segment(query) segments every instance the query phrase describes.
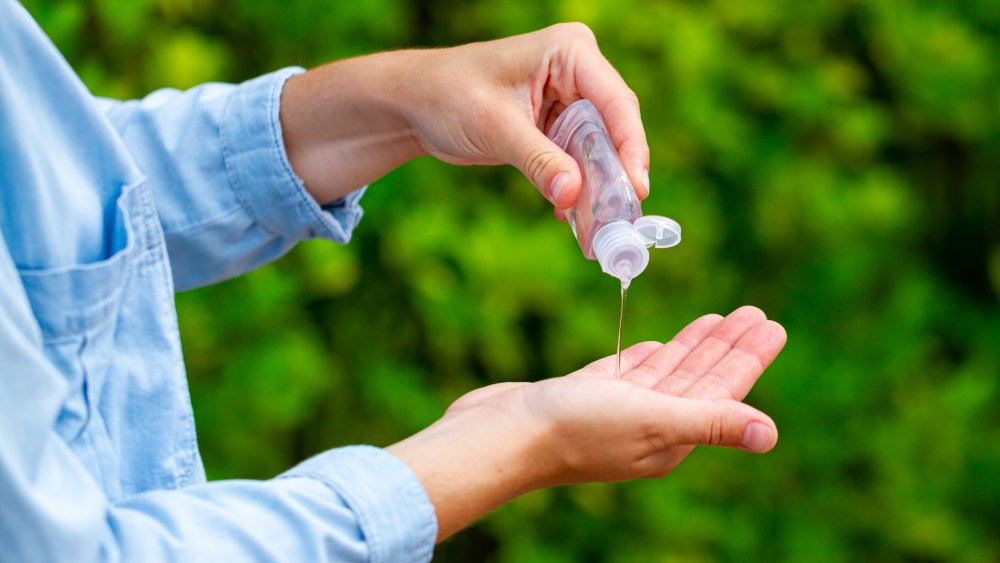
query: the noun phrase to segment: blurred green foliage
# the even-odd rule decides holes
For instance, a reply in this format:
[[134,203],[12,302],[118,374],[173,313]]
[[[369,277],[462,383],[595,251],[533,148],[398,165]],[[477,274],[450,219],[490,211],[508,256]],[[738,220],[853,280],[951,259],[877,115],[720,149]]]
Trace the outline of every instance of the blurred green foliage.
[[[871,0],[642,2],[631,0],[541,2],[376,0],[353,2],[226,0],[111,0],[25,3],[96,94],[126,98],[165,86],[185,88],[206,80],[239,81],[285,65],[304,65],[389,48],[446,45],[516,34],[568,19],[589,23],[608,57],[640,96],[652,153],[652,195],[645,208],[680,220],[686,239],[677,249],[654,253],[649,270],[632,285],[624,340],[663,339],[700,314],[756,303],[788,328],[789,345],[748,399],[775,418],[783,434],[776,451],[765,456],[701,448],[667,480],[540,490],[508,505],[437,550],[441,561],[993,561],[1000,560],[1000,104],[1000,0]],[[378,181],[365,198],[367,215],[349,246],[305,242],[286,258],[241,279],[177,296],[203,456],[212,477],[269,477],[322,449],[357,442],[387,445],[432,422],[460,393],[491,382],[559,376],[613,350],[618,300],[617,282],[583,259],[567,227],[552,219],[546,204],[512,168],[457,168],[422,158]]]

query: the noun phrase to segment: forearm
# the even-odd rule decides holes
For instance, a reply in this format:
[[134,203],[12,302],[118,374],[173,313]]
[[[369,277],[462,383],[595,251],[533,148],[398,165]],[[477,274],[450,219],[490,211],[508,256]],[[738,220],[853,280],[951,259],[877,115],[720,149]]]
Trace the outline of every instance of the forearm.
[[428,428],[386,449],[407,464],[421,481],[436,511],[438,522],[438,543],[510,500],[542,485],[547,473],[544,451],[539,446],[543,429],[528,427],[525,423],[498,410],[471,409],[447,416]]
[[410,84],[421,78],[415,76],[421,51],[395,51],[333,62],[287,80],[281,96],[280,118],[284,140],[290,163],[309,191],[321,205],[340,198],[352,191],[377,179],[413,158],[426,154],[417,141],[405,116],[405,94]]

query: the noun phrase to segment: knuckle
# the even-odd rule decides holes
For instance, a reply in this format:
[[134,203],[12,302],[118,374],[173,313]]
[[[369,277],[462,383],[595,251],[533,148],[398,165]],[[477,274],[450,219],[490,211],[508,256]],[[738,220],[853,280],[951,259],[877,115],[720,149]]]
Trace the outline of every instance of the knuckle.
[[726,443],[726,429],[728,425],[728,418],[724,415],[715,415],[712,419],[708,429],[708,434],[706,438],[706,445],[719,446]]
[[544,188],[544,180],[545,172],[556,162],[556,157],[548,151],[540,150],[533,150],[528,153],[524,166],[524,173],[541,187]]

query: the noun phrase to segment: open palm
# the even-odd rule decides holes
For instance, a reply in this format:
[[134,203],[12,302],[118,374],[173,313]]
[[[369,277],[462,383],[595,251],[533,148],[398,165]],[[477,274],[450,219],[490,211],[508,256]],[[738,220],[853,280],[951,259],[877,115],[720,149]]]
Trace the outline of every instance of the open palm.
[[614,379],[616,357],[608,356],[567,376],[530,383],[502,383],[474,391],[458,399],[449,410],[449,414],[475,406],[493,406],[508,412],[515,410],[526,411],[557,435],[551,442],[554,454],[571,466],[560,474],[560,483],[597,479],[610,480],[665,475],[685,458],[695,444],[728,445],[755,451],[769,450],[776,439],[776,428],[767,416],[740,402],[786,343],[786,333],[779,323],[767,320],[763,312],[750,306],[738,309],[726,317],[707,315],[693,321],[667,343],[642,342],[623,351],[621,379]]

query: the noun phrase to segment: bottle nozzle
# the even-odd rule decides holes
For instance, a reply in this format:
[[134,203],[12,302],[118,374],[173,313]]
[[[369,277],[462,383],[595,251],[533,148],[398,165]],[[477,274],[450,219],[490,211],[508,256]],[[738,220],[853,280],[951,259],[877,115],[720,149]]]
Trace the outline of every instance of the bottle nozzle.
[[626,290],[630,285],[631,281],[634,277],[632,274],[632,268],[630,262],[624,261],[618,264],[615,269],[616,273],[615,275],[620,279],[622,287]]
[[595,234],[593,245],[594,252],[603,271],[621,280],[623,287],[627,288],[633,278],[642,273],[648,264],[649,256],[647,247],[636,234],[631,223],[623,220],[607,224]]

